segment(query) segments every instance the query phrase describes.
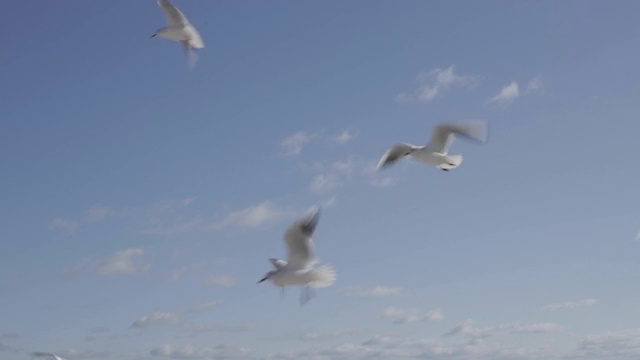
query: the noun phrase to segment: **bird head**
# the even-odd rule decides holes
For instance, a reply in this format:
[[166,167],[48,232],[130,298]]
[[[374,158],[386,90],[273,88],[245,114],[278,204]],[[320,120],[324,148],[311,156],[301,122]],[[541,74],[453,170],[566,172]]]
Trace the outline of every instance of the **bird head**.
[[270,279],[276,271],[268,271],[263,278],[256,283],[261,283],[265,281],[266,280]]

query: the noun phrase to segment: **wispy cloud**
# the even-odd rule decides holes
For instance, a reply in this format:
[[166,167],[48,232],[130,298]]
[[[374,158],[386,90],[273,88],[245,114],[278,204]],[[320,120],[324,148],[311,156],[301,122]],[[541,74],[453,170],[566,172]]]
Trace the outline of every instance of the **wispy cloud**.
[[613,332],[602,335],[587,335],[580,345],[577,354],[571,358],[580,359],[636,359],[640,358],[640,329],[633,329]]
[[222,220],[213,225],[213,229],[221,229],[230,227],[237,228],[255,228],[281,219],[286,216],[286,212],[275,204],[269,201],[266,201],[261,203],[229,214]]
[[441,310],[437,309],[431,310],[426,313],[417,309],[408,309],[394,306],[390,306],[385,309],[382,313],[382,318],[388,319],[392,319],[394,324],[402,324],[415,322],[422,321],[438,321],[443,320],[445,316]]
[[395,96],[396,101],[401,103],[412,102],[430,102],[444,91],[457,86],[466,86],[476,82],[476,77],[461,75],[455,73],[455,66],[452,65],[445,69],[437,68],[427,72],[423,72],[419,73],[417,80],[419,84],[418,88],[412,93],[401,93]]
[[311,141],[311,139],[316,135],[310,134],[304,131],[299,131],[289,136],[283,140],[280,145],[284,148],[284,155],[289,156],[299,156],[302,152],[304,146]]
[[211,275],[205,279],[205,284],[211,286],[228,287],[232,287],[235,283],[236,282],[234,278],[226,275]]
[[514,81],[509,84],[503,87],[500,92],[496,95],[489,99],[489,103],[493,103],[497,104],[506,105],[512,103],[520,94],[518,83]]
[[211,310],[218,307],[224,303],[221,301],[208,301],[210,302],[203,303],[192,307],[188,309],[187,308],[187,312],[192,313],[203,313]]
[[101,275],[108,276],[128,275],[132,275],[149,269],[149,265],[145,264],[136,263],[135,258],[143,254],[143,248],[130,248],[115,253],[107,258],[98,262],[98,271]]
[[372,287],[349,286],[341,291],[347,296],[354,297],[364,297],[368,298],[381,297],[389,297],[400,296],[404,294],[404,290],[402,288],[398,287],[376,286]]
[[88,209],[85,214],[85,220],[89,222],[100,221],[105,219],[111,215],[114,215],[114,212],[110,208],[105,206],[101,204],[95,204]]
[[181,322],[181,316],[179,313],[167,312],[155,312],[151,314],[143,316],[134,321],[130,326],[130,328],[143,329],[154,326],[165,325],[175,325]]
[[569,309],[573,309],[581,307],[590,307],[597,304],[600,301],[597,299],[589,298],[580,300],[549,304],[542,309],[545,311],[555,311]]
[[472,319],[468,319],[453,328],[444,335],[449,336],[460,334],[469,336],[473,338],[484,338],[499,334],[535,334],[556,332],[562,330],[562,327],[554,323],[544,322],[546,323],[520,324],[499,325],[492,327],[478,328],[473,325]]
[[54,218],[49,224],[49,228],[54,230],[58,230],[67,235],[74,235],[77,230],[79,225],[78,221],[70,219],[60,218]]
[[351,157],[344,159],[331,162],[319,162],[314,165],[314,167],[318,173],[314,177],[309,186],[309,190],[314,193],[323,193],[334,189],[343,185],[345,181],[351,180],[354,172],[355,160]]
[[527,93],[537,92],[542,90],[543,86],[542,80],[540,76],[536,76],[530,80],[525,90],[526,94]]
[[247,358],[250,352],[248,348],[239,347],[228,345],[221,345],[213,347],[203,347],[199,348],[189,344],[182,346],[176,346],[168,344],[163,344],[152,349],[149,354],[156,357],[161,357],[173,359],[190,359],[194,360],[215,359],[240,359]]
[[351,129],[346,129],[339,134],[331,137],[331,141],[332,141],[339,144],[344,144],[354,139],[357,135],[357,133]]

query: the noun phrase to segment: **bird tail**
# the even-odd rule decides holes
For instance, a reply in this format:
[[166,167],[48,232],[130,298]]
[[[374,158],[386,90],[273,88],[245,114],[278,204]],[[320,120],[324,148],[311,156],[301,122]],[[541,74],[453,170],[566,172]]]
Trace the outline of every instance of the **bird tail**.
[[310,277],[309,286],[318,288],[331,286],[335,282],[336,278],[336,272],[331,265],[322,265],[308,273]]
[[456,168],[462,164],[463,160],[463,156],[461,155],[447,155],[445,158],[445,162],[439,166],[442,169],[448,170]]

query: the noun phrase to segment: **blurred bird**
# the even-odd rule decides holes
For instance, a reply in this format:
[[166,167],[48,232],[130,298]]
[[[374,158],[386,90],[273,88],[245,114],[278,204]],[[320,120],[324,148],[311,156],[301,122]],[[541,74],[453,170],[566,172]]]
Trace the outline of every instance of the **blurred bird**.
[[180,42],[189,61],[189,66],[194,66],[197,60],[197,56],[193,50],[204,48],[204,44],[202,39],[198,32],[181,11],[177,8],[168,0],[157,0],[158,4],[164,12],[168,21],[168,26],[157,30],[151,37],[157,36]]
[[442,170],[447,171],[459,167],[463,160],[463,155],[449,155],[448,150],[455,137],[458,136],[479,141],[485,143],[488,136],[488,125],[487,121],[475,120],[461,123],[447,123],[435,125],[431,138],[427,144],[421,147],[409,144],[403,143],[396,144],[386,151],[378,163],[376,170],[379,171],[388,167],[396,163],[403,158],[410,155],[414,160],[434,166]]
[[283,289],[287,286],[299,285],[303,287],[300,298],[301,305],[303,305],[316,295],[311,288],[328,287],[334,283],[336,279],[336,271],[329,265],[324,265],[317,267],[313,267],[317,262],[314,255],[314,247],[312,236],[318,223],[320,215],[320,207],[315,207],[304,217],[294,222],[286,231],[284,237],[288,250],[288,261],[271,258],[269,260],[276,269],[268,272],[258,283],[268,280],[272,281],[275,285]]

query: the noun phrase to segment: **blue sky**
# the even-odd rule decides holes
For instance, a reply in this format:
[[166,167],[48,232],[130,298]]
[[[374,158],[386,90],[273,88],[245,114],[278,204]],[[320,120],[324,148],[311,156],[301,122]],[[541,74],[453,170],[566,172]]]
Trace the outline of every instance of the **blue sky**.
[[[638,298],[640,208],[636,199],[640,169],[635,158],[640,151],[640,2],[562,1],[513,2],[503,1],[305,1],[174,1],[198,29],[206,43],[196,67],[190,70],[178,44],[149,36],[166,22],[155,1],[25,1],[6,3],[0,17],[2,55],[0,63],[0,159],[2,198],[0,205],[0,358],[9,360],[30,358],[31,351],[55,352],[69,359],[543,359],[626,359],[640,357]],[[319,259],[336,267],[339,280],[302,308],[298,303],[298,289],[288,289],[283,299],[271,284],[255,284],[270,268],[268,257],[286,257],[282,235],[288,224],[314,204],[325,205],[315,238]],[[437,122],[482,119],[490,121],[490,139],[486,145],[455,141],[450,152],[465,154],[463,166],[448,173],[408,160],[376,175],[372,170],[380,156],[394,142],[425,143]]]

